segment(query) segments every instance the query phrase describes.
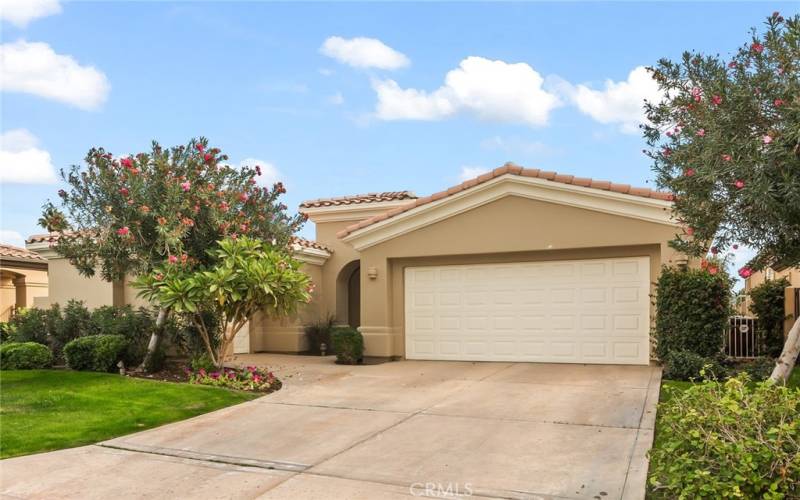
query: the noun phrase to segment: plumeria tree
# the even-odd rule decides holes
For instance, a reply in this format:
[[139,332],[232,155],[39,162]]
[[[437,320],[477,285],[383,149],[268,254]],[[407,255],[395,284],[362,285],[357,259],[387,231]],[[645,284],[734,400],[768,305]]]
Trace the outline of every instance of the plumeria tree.
[[[752,30],[751,39],[727,61],[719,56],[686,52],[680,61],[661,60],[651,71],[665,97],[659,102],[645,105],[649,124],[643,128],[649,149],[644,151],[653,159],[658,185],[675,193],[675,213],[684,228],[672,243],[674,247],[694,256],[719,255],[745,244],[758,250],[757,257],[737,271],[745,279],[755,271],[769,265],[791,266],[800,263],[800,15],[787,20],[775,12],[768,18],[763,33]],[[796,320],[772,376],[773,380],[785,380],[791,372],[800,349],[800,318]]]
[[[279,248],[287,247],[290,237],[304,222],[303,216],[289,216],[279,198],[286,191],[281,183],[266,187],[259,186],[260,167],[256,165],[239,168],[228,165],[226,156],[217,148],[210,148],[206,139],[201,138],[167,150],[154,141],[150,152],[116,158],[102,148],[91,148],[85,159],[85,164],[60,172],[69,189],[59,191],[60,204],[49,202],[44,206],[40,224],[53,234],[53,244],[56,251],[71,262],[85,276],[98,274],[106,281],[121,280],[130,275],[141,276],[164,264],[180,264],[188,269],[209,265],[212,257],[206,252],[220,239],[245,235],[274,243]],[[157,348],[170,308],[161,306],[144,366]]]
[[[298,305],[310,301],[313,286],[308,276],[299,270],[300,264],[284,250],[269,243],[247,237],[228,237],[206,252],[212,261],[196,267],[182,263],[167,264],[139,277],[134,285],[142,290],[142,295],[168,309],[183,315],[195,325],[211,359],[220,369],[236,335],[254,314],[260,312],[277,317],[293,314]],[[222,327],[219,342],[213,342],[212,335],[216,329],[207,323],[209,317],[219,318]]]

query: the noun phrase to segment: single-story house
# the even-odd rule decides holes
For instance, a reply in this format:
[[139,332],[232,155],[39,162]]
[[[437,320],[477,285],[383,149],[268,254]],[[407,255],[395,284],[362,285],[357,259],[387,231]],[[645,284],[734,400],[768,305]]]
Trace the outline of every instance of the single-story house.
[[0,321],[6,322],[21,308],[39,305],[38,301],[46,298],[48,291],[48,261],[39,254],[26,249],[10,245],[0,244]]
[[[671,194],[508,164],[473,179],[420,199],[408,190],[305,201],[299,208],[315,225],[316,241],[297,240],[294,251],[317,286],[313,302],[298,317],[279,320],[254,317],[236,352],[301,352],[307,347],[303,326],[333,313],[338,323],[357,327],[364,335],[366,355],[415,359],[631,364],[647,364],[650,359],[650,332],[653,309],[651,294],[661,266],[688,262],[667,244],[681,229],[672,216]],[[51,263],[52,280],[59,265]],[[124,283],[117,295],[126,296]]]

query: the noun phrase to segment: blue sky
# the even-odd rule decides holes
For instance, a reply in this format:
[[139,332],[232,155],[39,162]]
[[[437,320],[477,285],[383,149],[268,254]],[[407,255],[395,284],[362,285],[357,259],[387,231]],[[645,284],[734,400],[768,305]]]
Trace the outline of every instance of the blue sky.
[[89,148],[98,144],[119,155],[147,149],[152,138],[171,146],[203,134],[238,163],[249,158],[270,164],[287,187],[286,203],[293,209],[304,199],[368,192],[409,189],[424,195],[459,182],[462,176],[512,161],[521,165],[645,186],[652,177],[640,134],[635,133],[636,103],[653,90],[631,71],[690,49],[726,55],[748,39],[748,31],[776,9],[787,14],[797,11],[797,4],[763,3],[467,3],[398,3],[76,2],[4,0],[2,48],[25,55],[2,84],[2,240],[19,245],[19,238],[42,231],[36,224],[41,205],[60,188],[44,170],[79,163]]

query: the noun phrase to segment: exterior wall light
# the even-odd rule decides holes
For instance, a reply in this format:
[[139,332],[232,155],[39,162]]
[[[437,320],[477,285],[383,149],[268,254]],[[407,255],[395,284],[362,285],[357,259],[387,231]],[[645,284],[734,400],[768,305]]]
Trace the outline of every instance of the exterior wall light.
[[373,279],[377,279],[378,273],[377,268],[373,267],[369,267],[367,270],[367,274],[369,278],[370,279],[375,280]]

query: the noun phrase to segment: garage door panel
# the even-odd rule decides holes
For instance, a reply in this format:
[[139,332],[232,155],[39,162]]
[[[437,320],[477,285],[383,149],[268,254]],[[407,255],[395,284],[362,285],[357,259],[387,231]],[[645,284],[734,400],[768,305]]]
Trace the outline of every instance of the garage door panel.
[[406,314],[406,356],[411,359],[443,359],[646,364],[649,360],[649,257],[615,259],[407,268],[405,280]]

